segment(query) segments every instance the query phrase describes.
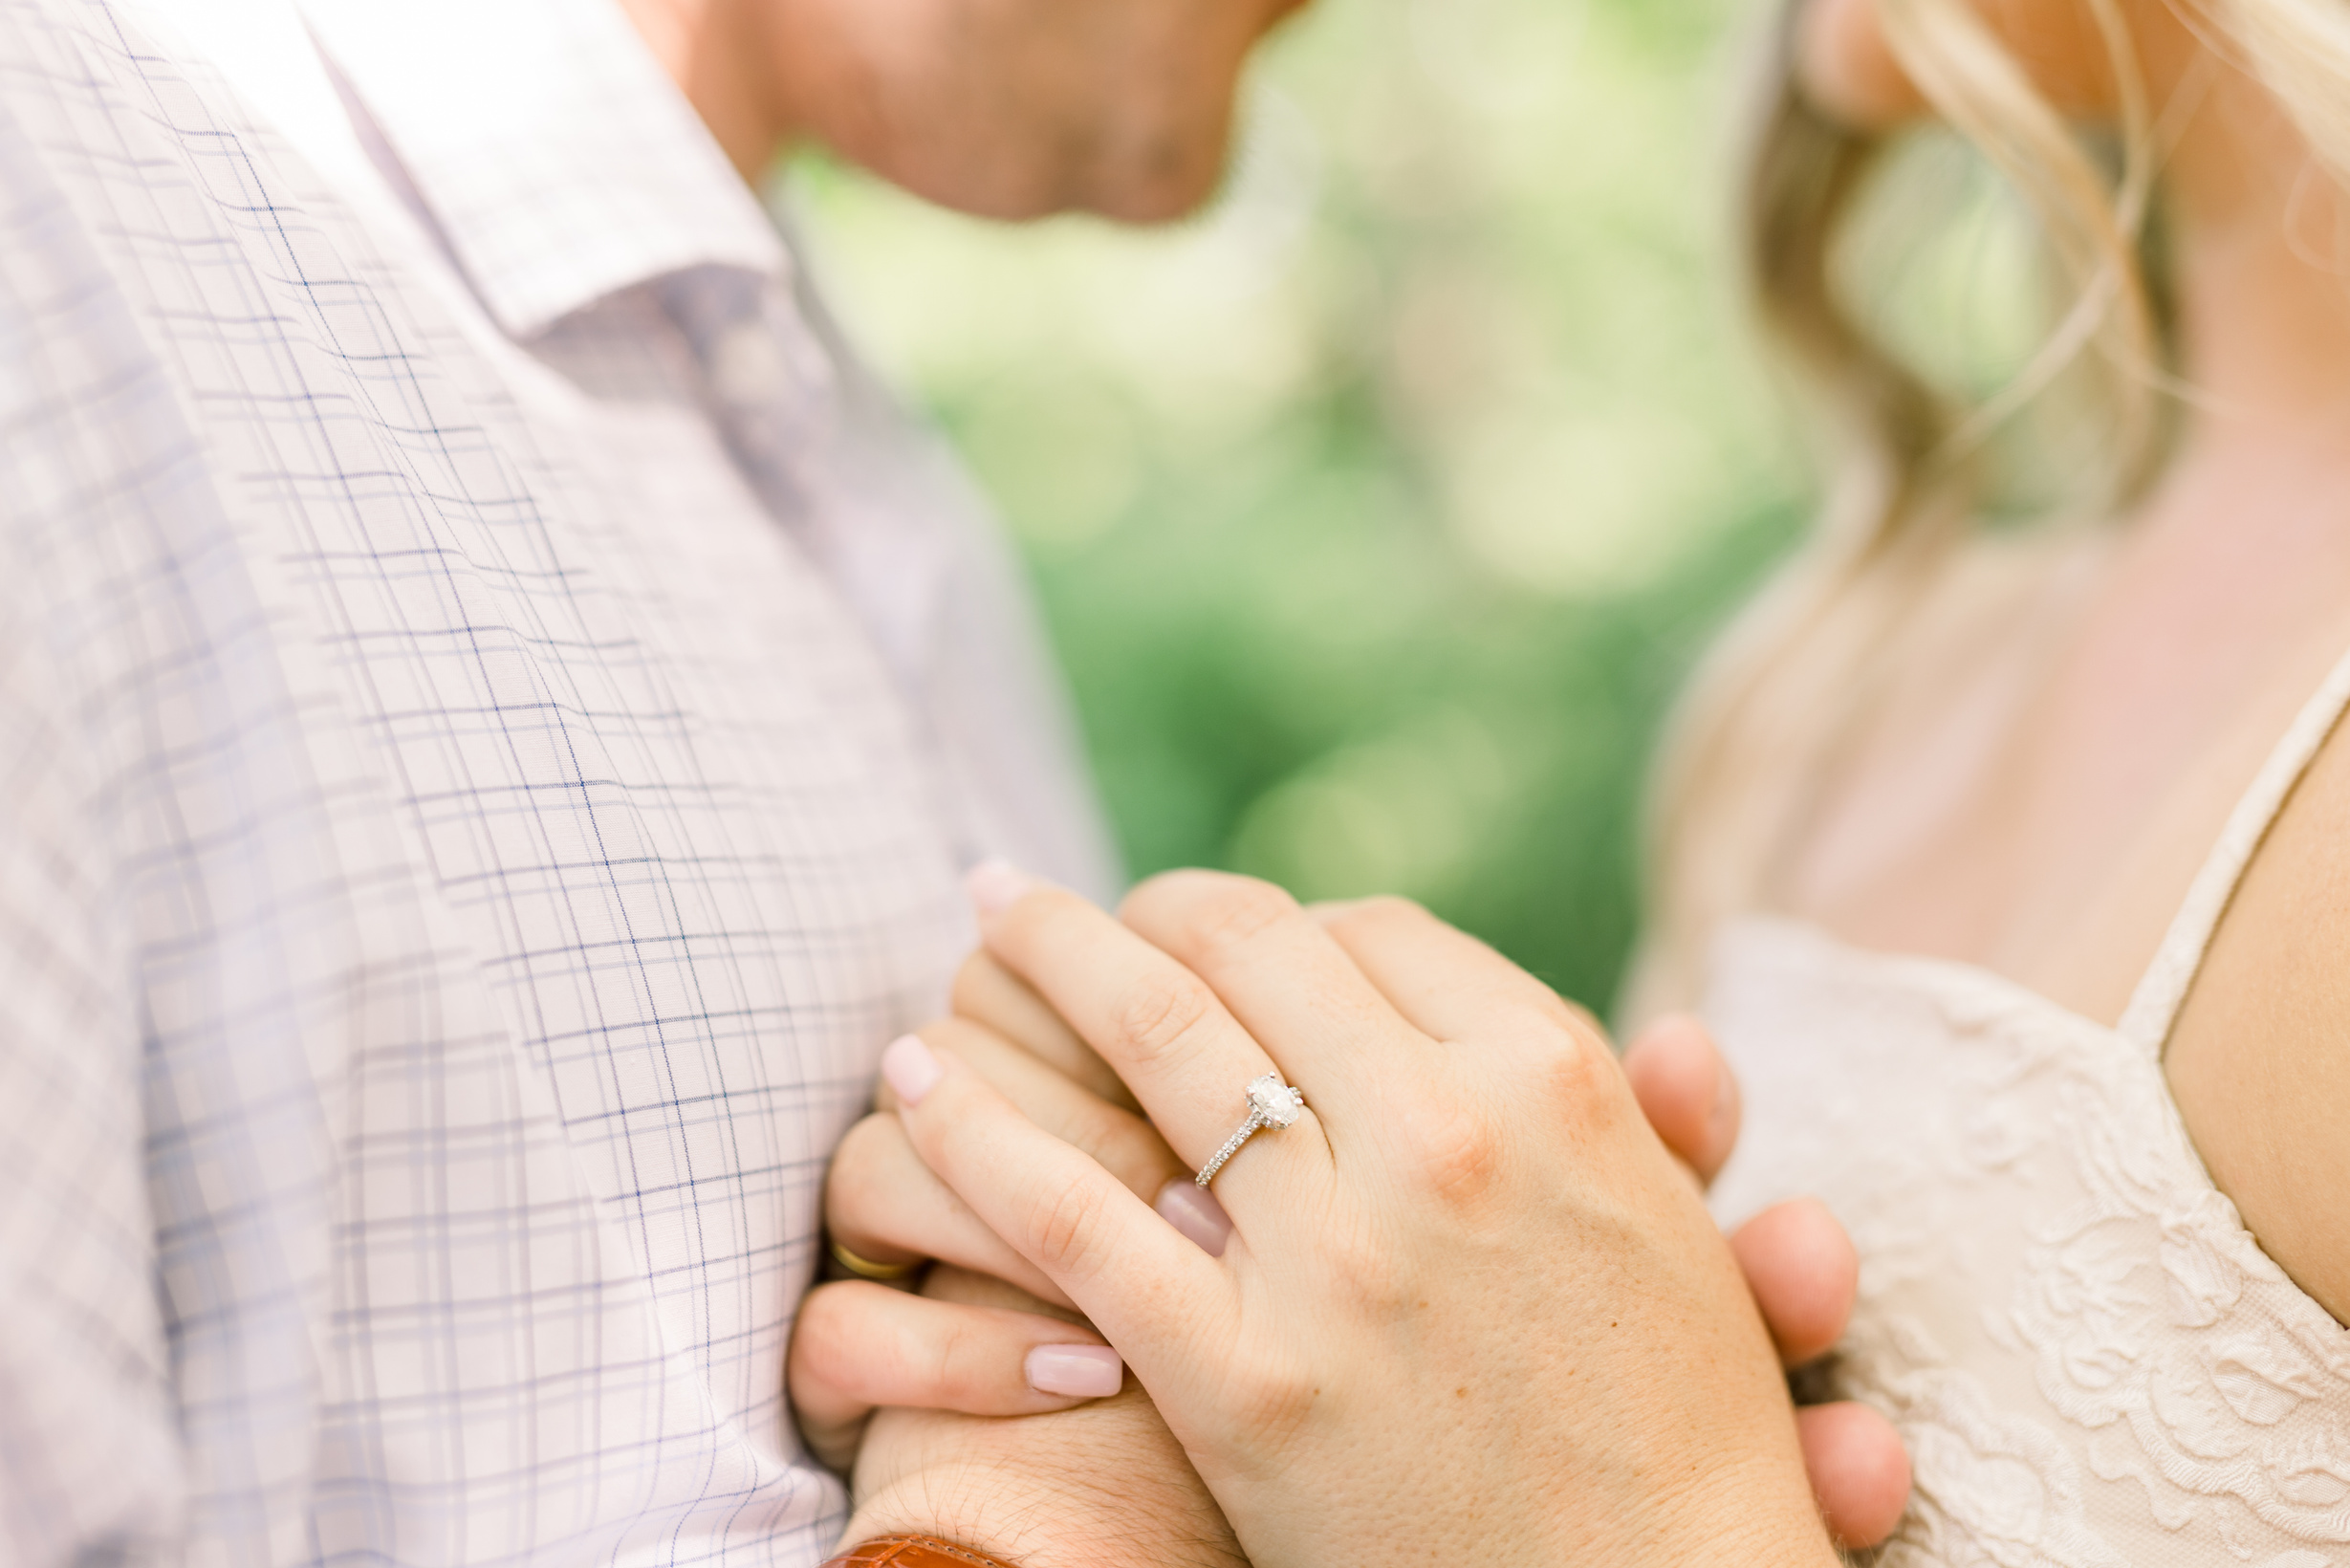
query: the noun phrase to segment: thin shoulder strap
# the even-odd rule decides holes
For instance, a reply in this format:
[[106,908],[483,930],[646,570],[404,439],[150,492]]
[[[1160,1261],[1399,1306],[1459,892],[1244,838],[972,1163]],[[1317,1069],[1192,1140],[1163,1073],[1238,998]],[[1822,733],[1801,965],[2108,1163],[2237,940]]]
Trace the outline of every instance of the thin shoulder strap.
[[2176,915],[2154,960],[2137,987],[2118,1028],[2121,1034],[2152,1056],[2160,1056],[2222,917],[2255,851],[2288,797],[2350,704],[2350,657],[2345,657],[2303,708],[2231,814],[2223,832]]

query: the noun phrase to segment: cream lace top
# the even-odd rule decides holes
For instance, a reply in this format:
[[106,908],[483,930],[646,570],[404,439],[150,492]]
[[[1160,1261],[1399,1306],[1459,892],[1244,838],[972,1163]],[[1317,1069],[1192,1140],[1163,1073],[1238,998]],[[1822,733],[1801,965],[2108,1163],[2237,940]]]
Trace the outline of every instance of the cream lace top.
[[1784,919],[1745,918],[1723,930],[1713,955],[1705,1009],[1748,1095],[1743,1143],[1714,1190],[1725,1222],[1800,1192],[1821,1196],[1850,1229],[1862,1259],[1860,1299],[1847,1339],[1826,1372],[1833,1393],[1875,1405],[1901,1426],[1915,1464],[1914,1500],[1896,1535],[1871,1559],[1886,1568],[1996,1564],[1998,1568],[2350,1568],[2350,1336],[2260,1250],[2201,1165],[2167,1092],[2161,1051],[2223,908],[2267,826],[2350,699],[2348,660],[2302,712],[2233,815],[2118,1029],[2103,1027],[1987,971],[1960,964],[1862,951]]

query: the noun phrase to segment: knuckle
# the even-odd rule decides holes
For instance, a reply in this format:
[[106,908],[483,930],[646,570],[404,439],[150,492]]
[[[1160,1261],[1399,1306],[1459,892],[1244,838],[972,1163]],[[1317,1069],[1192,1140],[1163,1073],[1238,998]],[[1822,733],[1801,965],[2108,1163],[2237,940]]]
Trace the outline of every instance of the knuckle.
[[1603,1048],[1606,1037],[1605,1028],[1588,1009],[1564,997],[1547,986],[1538,985],[1531,991],[1537,1015],[1553,1027],[1586,1043],[1599,1043]]
[[1113,1028],[1131,1059],[1146,1064],[1159,1062],[1179,1052],[1184,1041],[1201,1028],[1210,1016],[1216,1005],[1204,983],[1185,972],[1155,975],[1138,984],[1116,1011]]
[[1298,914],[1299,906],[1291,895],[1273,884],[1247,878],[1225,877],[1194,904],[1186,922],[1187,933],[1197,951],[1209,958],[1245,947]]
[[987,1357],[967,1313],[957,1312],[948,1316],[936,1329],[928,1350],[927,1384],[933,1394],[950,1402],[965,1401],[981,1389],[986,1381],[980,1369]]
[[1272,1436],[1294,1430],[1304,1423],[1321,1391],[1310,1366],[1289,1357],[1270,1352],[1262,1352],[1241,1358],[1232,1369],[1229,1392],[1229,1407],[1244,1429]]
[[854,1363],[851,1341],[859,1319],[857,1296],[850,1281],[816,1286],[802,1300],[793,1321],[787,1356],[788,1383],[796,1392],[829,1389],[837,1383],[834,1369]]
[[1053,1277],[1086,1274],[1098,1245],[1098,1225],[1100,1209],[1099,1195],[1085,1184],[1070,1182],[1041,1195],[1033,1202],[1026,1228],[1032,1261]]
[[838,1144],[826,1175],[826,1213],[835,1220],[868,1212],[886,1187],[886,1171],[896,1165],[905,1139],[903,1129],[896,1117],[879,1113],[867,1116],[852,1126]]
[[1595,1031],[1569,1031],[1553,1034],[1533,1056],[1530,1077],[1532,1087],[1551,1124],[1602,1131],[1621,1118],[1634,1104],[1629,1084],[1615,1057]]
[[1075,924],[1080,926],[1099,917],[1099,910],[1073,891],[1041,883],[1002,908],[995,914],[988,947],[968,965],[971,984],[983,987],[996,975],[1024,981],[1049,964],[1054,949]]
[[1256,879],[1223,872],[1189,869],[1160,874],[1142,884],[1122,903],[1121,914],[1128,925],[1169,948],[1211,958],[1258,936],[1276,924],[1299,916],[1300,906],[1284,889]]
[[1121,901],[1119,911],[1121,917],[1146,918],[1187,904],[1201,888],[1213,885],[1226,878],[1227,874],[1195,868],[1182,868],[1156,873],[1137,883]]
[[1463,1206],[1474,1205],[1491,1194],[1498,1184],[1505,1165],[1501,1133],[1492,1120],[1469,1104],[1423,1101],[1399,1120],[1398,1131],[1407,1164],[1425,1188],[1443,1203]]
[[1350,917],[1373,926],[1401,926],[1425,924],[1434,919],[1420,903],[1404,896],[1393,894],[1382,894],[1363,899],[1355,905]]
[[1376,1319],[1386,1320],[1408,1315],[1417,1300],[1395,1246],[1373,1229],[1338,1229],[1323,1239],[1319,1262],[1355,1309]]
[[1340,938],[1398,933],[1425,925],[1433,919],[1417,902],[1399,895],[1382,894],[1350,901],[1327,917],[1326,926]]
[[841,1295],[846,1281],[816,1285],[803,1298],[794,1318],[793,1340],[794,1354],[815,1353],[832,1340],[853,1318],[854,1300]]

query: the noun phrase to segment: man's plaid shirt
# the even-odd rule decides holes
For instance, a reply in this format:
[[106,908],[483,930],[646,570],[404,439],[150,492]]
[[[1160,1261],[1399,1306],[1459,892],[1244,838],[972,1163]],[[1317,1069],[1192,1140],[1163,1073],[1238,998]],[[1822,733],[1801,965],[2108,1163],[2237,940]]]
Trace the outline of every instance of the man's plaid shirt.
[[0,0],[0,1562],[816,1562],[839,1525],[840,1489],[800,1453],[778,1391],[793,1306],[811,1277],[825,1158],[863,1104],[878,1047],[935,1004],[966,932],[954,874],[992,851],[1099,888],[1104,864],[1010,572],[954,474],[842,355],[784,245],[611,2],[585,0]]

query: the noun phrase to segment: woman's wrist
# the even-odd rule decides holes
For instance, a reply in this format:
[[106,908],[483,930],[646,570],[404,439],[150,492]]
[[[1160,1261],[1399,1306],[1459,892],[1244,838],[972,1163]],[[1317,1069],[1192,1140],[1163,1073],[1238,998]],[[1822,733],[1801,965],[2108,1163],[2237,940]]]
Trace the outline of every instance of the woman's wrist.
[[1644,1560],[1673,1564],[1703,1561],[1748,1563],[1776,1568],[1838,1568],[1843,1559],[1832,1541],[1800,1464],[1758,1463],[1741,1470],[1710,1472],[1703,1482],[1693,1482],[1677,1501],[1661,1499],[1657,1514],[1659,1543]]

